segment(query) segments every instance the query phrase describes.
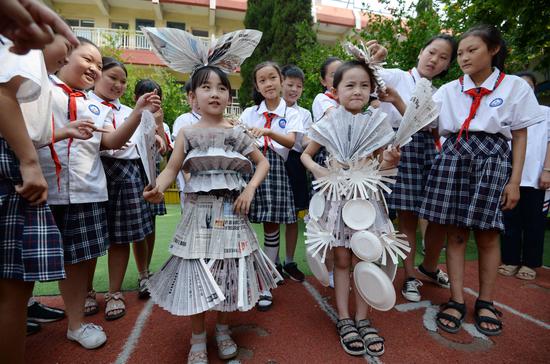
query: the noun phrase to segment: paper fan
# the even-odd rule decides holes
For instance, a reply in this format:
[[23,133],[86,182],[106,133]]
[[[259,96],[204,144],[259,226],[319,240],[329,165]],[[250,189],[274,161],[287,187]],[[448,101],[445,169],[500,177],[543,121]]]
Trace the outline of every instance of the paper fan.
[[380,187],[382,189],[387,193],[391,193],[391,189],[385,185],[388,183],[395,183],[397,180],[387,177],[397,175],[397,168],[381,171],[380,169],[380,163],[374,159],[364,159],[360,161],[351,161],[349,170],[346,173],[346,180],[347,188],[346,199],[355,199],[359,198],[364,199],[369,199],[369,190],[372,193],[376,193]]
[[337,201],[341,199],[342,195],[345,195],[346,191],[345,178],[342,174],[341,168],[336,165],[337,164],[334,160],[329,158],[325,161],[328,171],[329,171],[328,175],[318,178],[312,182],[313,188],[326,196],[327,200]]
[[385,232],[380,235],[380,240],[384,248],[382,255],[380,265],[386,265],[387,255],[389,255],[393,263],[394,264],[398,264],[398,260],[397,256],[402,257],[400,258],[405,259],[408,255],[404,252],[410,252],[409,242],[405,239],[408,237],[404,234],[394,231],[392,227],[390,232]]
[[386,119],[387,115],[378,109],[368,109],[365,113],[353,114],[347,111],[342,107],[338,107],[320,121],[312,125],[308,136],[316,142],[324,146],[331,155],[338,161],[347,165],[352,159],[359,159],[369,155],[376,150],[391,142],[394,136],[394,133],[390,123]]
[[369,50],[361,40],[359,45],[354,45],[349,42],[344,43],[344,48],[349,54],[353,56],[357,59],[365,62],[372,72],[376,83],[380,90],[384,92],[386,91],[386,85],[382,77],[380,76],[379,71],[383,68],[384,62],[375,61],[372,57]]
[[335,240],[335,239],[331,232],[325,231],[315,220],[311,219],[306,226],[306,230],[305,234],[306,238],[305,242],[307,251],[308,250],[313,257],[322,252],[321,259],[324,264],[327,250],[331,247]]
[[416,88],[410,100],[407,104],[407,108],[399,127],[395,135],[394,145],[398,146],[402,146],[406,144],[411,140],[411,136],[435,120],[439,116],[439,111],[435,103],[432,98],[432,85],[430,81],[422,77],[420,80],[416,82]]
[[190,73],[200,67],[209,65],[218,67],[227,73],[234,72],[242,63],[246,58],[250,56],[260,41],[262,34],[260,31],[247,29],[235,31],[227,34],[216,40],[212,41],[209,47],[205,46],[202,40],[183,30],[172,28],[143,27],[142,30],[149,40],[155,54],[165,62],[168,66],[176,71],[184,73]]

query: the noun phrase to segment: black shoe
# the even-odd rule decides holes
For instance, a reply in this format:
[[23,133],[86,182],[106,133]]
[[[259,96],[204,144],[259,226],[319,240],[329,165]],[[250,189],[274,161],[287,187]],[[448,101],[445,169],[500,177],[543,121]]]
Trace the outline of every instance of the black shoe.
[[277,284],[280,285],[284,284],[284,279],[288,278],[288,277],[287,273],[284,272],[283,267],[280,263],[276,263],[276,268],[279,273],[283,279],[283,280],[278,281]]
[[291,279],[298,282],[303,282],[305,278],[305,275],[299,270],[297,265],[295,262],[291,262],[284,265],[283,270],[284,268],[284,271],[289,277]]
[[40,331],[41,329],[41,325],[38,323],[27,320],[26,329],[26,335],[28,336],[36,333]]
[[47,306],[40,303],[35,300],[32,305],[28,306],[27,313],[27,317],[28,321],[36,322],[41,323],[45,323],[57,321],[62,319],[66,316],[64,310],[59,309]]

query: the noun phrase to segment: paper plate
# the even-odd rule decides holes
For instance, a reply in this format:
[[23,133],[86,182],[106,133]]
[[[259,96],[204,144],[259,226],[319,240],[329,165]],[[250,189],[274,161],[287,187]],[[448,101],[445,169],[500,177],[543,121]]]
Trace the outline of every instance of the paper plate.
[[318,192],[313,195],[310,201],[309,208],[309,215],[316,220],[319,220],[323,214],[325,207],[325,198],[323,194]]
[[350,240],[350,245],[352,250],[357,257],[364,261],[369,262],[374,262],[380,258],[382,254],[383,248],[381,243],[378,237],[374,234],[368,231],[360,231],[353,234]]
[[317,279],[323,286],[328,287],[329,285],[329,273],[327,268],[325,264],[321,262],[321,257],[319,253],[314,256],[310,255],[313,254],[306,249],[306,259],[310,269],[313,274]]
[[372,203],[366,200],[351,200],[346,202],[342,209],[342,217],[345,224],[352,229],[357,230],[363,230],[367,229],[374,223],[376,215],[376,210]]
[[362,298],[370,305],[374,308],[381,311],[388,311],[395,305],[396,297],[395,290],[391,281],[387,275],[375,264],[367,262],[359,262],[355,267],[353,272],[355,285]]
[[394,281],[396,274],[398,266],[396,263],[395,265],[391,259],[392,258],[387,257],[386,261],[386,265],[377,264],[382,271],[387,275],[392,282]]

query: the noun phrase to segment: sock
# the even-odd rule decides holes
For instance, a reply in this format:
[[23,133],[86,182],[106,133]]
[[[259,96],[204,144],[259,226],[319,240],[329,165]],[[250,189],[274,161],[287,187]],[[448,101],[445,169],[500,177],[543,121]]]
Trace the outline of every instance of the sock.
[[28,301],[28,302],[27,306],[29,307],[33,305],[35,301],[34,299],[35,298],[31,296]]
[[268,233],[264,232],[264,250],[266,254],[272,262],[277,263],[279,250],[279,232],[278,230],[272,233]]
[[141,279],[148,278],[149,276],[149,271],[147,270],[145,271],[137,273],[139,274],[139,279]]
[[[230,355],[236,353],[237,349],[236,345],[230,335],[229,325],[216,324],[216,340],[219,346],[223,341],[227,342],[222,346],[224,347],[219,347],[224,355]],[[232,345],[227,345],[228,341],[232,343]]]
[[204,342],[191,344],[191,348],[190,351],[193,352],[198,352],[206,350],[206,331],[204,331],[204,332],[200,334],[196,334],[192,333],[192,337],[191,340],[204,340]]
[[294,263],[294,259],[293,257],[289,257],[288,254],[285,258],[285,265],[290,263]]

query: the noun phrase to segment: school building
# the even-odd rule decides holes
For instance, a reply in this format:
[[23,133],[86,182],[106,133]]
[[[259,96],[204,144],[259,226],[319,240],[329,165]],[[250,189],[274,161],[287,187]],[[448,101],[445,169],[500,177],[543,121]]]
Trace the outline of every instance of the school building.
[[[247,0],[41,0],[63,17],[72,26],[75,33],[91,40],[99,46],[114,45],[121,50],[123,59],[129,64],[163,66],[162,62],[153,54],[145,36],[139,29],[143,26],[170,27],[185,30],[207,41],[213,37],[219,37],[225,33],[244,28],[243,23],[247,7]],[[362,0],[303,0],[312,2],[312,15],[318,40],[325,43],[335,43],[343,39],[355,29],[360,30],[367,25],[367,16],[361,12]],[[230,75],[231,84],[237,89],[231,92],[235,97],[231,107],[233,113],[240,114],[236,97],[242,82],[241,76],[237,73]],[[370,11],[383,11],[383,7],[376,1],[369,1]],[[177,74],[178,79],[183,80],[185,76]]]

